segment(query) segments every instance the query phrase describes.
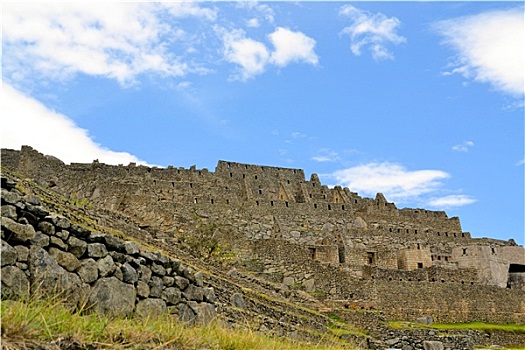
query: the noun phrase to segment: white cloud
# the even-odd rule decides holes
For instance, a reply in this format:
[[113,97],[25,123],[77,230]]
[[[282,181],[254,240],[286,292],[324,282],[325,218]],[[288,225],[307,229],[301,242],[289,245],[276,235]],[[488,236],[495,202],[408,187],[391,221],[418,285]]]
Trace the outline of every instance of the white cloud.
[[318,57],[314,51],[316,41],[313,39],[300,32],[294,32],[288,29],[279,26],[274,32],[269,35],[269,38],[275,49],[271,56],[272,63],[278,66],[282,67],[287,65],[291,62],[300,61],[314,65],[318,65]]
[[443,197],[432,199],[427,203],[432,207],[441,209],[445,209],[454,207],[458,207],[468,205],[476,202],[477,200],[471,196],[465,195],[451,195]]
[[185,17],[194,17],[201,18],[205,19],[209,21],[215,21],[217,17],[217,10],[210,8],[205,8],[198,6],[197,2],[189,1],[183,1],[179,2],[163,2],[159,4],[167,9],[168,9],[170,14],[176,18]]
[[450,177],[448,173],[438,170],[422,170],[410,171],[401,165],[386,162],[382,163],[371,163],[336,171],[328,177],[336,180],[338,184],[349,187],[352,191],[356,191],[362,195],[369,196],[373,196],[379,192],[383,193],[388,199],[397,202],[409,202],[420,201],[420,196],[435,192],[442,185],[441,181]]
[[524,79],[525,45],[525,33],[523,7],[511,9],[486,12],[481,14],[438,22],[434,28],[445,37],[445,43],[453,48],[457,53],[457,61],[450,73],[456,73],[479,82],[489,83],[495,88],[505,93],[518,97],[523,96],[525,89]]
[[247,27],[252,28],[256,28],[260,27],[260,23],[258,19],[256,18],[252,18],[246,21],[246,23]]
[[3,4],[2,24],[3,38],[3,75],[13,82],[37,77],[49,79],[62,79],[71,77],[77,74],[84,74],[115,79],[122,84],[130,84],[139,74],[152,73],[167,76],[182,76],[191,72],[203,72],[197,67],[193,67],[168,51],[168,44],[187,35],[183,30],[172,27],[165,19],[170,16],[176,18],[192,16],[212,21],[216,15],[214,10],[200,7],[192,3],[99,3],[95,5],[85,2],[35,3],[11,2]]
[[523,159],[519,160],[517,163],[516,161],[516,166],[521,166],[525,165],[525,159]]
[[381,13],[372,14],[361,10],[351,5],[345,5],[340,8],[339,14],[350,19],[352,24],[344,28],[340,33],[350,35],[351,44],[350,46],[352,53],[357,56],[361,56],[363,47],[368,47],[371,52],[372,56],[375,60],[393,59],[393,55],[387,48],[388,44],[398,45],[406,42],[406,38],[397,34],[398,27],[400,26],[400,21],[394,17],[389,18]]
[[317,162],[333,162],[341,160],[341,159],[338,153],[334,151],[327,148],[322,148],[324,149],[319,149],[317,153],[312,159],[313,160]]
[[455,145],[451,148],[453,151],[460,152],[469,152],[470,149],[474,146],[474,142],[470,141],[465,141],[460,144],[456,145]]
[[274,20],[274,10],[269,6],[265,4],[262,4],[256,1],[239,1],[235,4],[237,8],[242,8],[248,11],[258,17],[254,18],[257,19],[257,23],[260,24],[260,20],[263,20],[273,24]]
[[229,31],[219,26],[215,26],[215,30],[217,34],[223,41],[223,55],[227,61],[239,65],[239,71],[231,77],[234,79],[246,80],[263,73],[269,65],[275,65],[279,67],[283,67],[293,62],[300,61],[314,65],[318,64],[318,58],[314,51],[315,44],[315,40],[300,32],[294,32],[285,28],[279,27],[272,33],[268,35],[268,39],[274,45],[274,50],[270,51],[264,43],[246,37],[246,33],[243,30],[237,29]]
[[90,163],[95,159],[107,164],[126,164],[133,162],[140,164],[147,164],[127,152],[115,152],[105,148],[92,140],[86,130],[80,128],[70,119],[66,116],[51,110],[33,98],[29,97],[4,82],[2,88],[1,111],[1,134],[0,144],[2,148],[20,149],[21,145],[28,145],[45,154],[53,155],[67,163],[74,162]]
[[233,76],[233,78],[241,80],[246,80],[256,75],[263,73],[270,57],[270,53],[264,44],[255,40],[245,37],[244,31],[240,30],[235,30],[228,32],[221,28],[217,28],[218,33],[222,36],[224,47],[223,53],[225,58],[228,62],[234,63],[240,66],[241,68],[239,73]]

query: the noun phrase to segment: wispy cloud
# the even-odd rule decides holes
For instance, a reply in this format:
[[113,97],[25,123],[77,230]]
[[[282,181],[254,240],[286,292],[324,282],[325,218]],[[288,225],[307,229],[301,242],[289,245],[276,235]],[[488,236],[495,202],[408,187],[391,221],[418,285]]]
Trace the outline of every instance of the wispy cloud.
[[317,162],[335,162],[341,160],[341,158],[338,153],[332,150],[327,148],[323,148],[318,150],[316,155],[311,158],[313,160]]
[[365,196],[373,196],[379,192],[383,193],[388,199],[397,202],[421,202],[421,196],[435,192],[441,187],[442,181],[450,177],[448,173],[438,170],[419,170],[411,171],[399,164],[385,162],[383,163],[371,163],[357,166],[337,171],[328,176],[335,180],[339,184],[349,187],[352,191],[356,191]]
[[477,200],[471,196],[465,195],[450,195],[445,197],[437,198],[433,199],[428,202],[428,206],[441,209],[446,209],[454,207],[458,207],[468,205],[476,202]]
[[474,146],[474,142],[470,141],[465,141],[460,144],[452,146],[452,148],[451,149],[456,152],[469,152],[470,149]]
[[164,19],[169,18],[194,17],[212,22],[216,17],[216,11],[211,8],[202,8],[196,3],[99,3],[95,6],[89,3],[80,2],[54,3],[37,3],[12,2],[3,4],[3,75],[13,82],[22,81],[37,77],[49,79],[65,79],[81,74],[111,78],[124,85],[132,83],[139,74],[151,73],[159,75],[180,77],[190,73],[203,73],[207,71],[182,59],[179,54],[174,54],[168,50],[169,44],[184,39],[188,34],[181,29],[173,27]]
[[245,81],[264,72],[268,65],[272,65],[280,67],[284,67],[293,62],[302,62],[310,64],[314,66],[318,64],[318,57],[314,50],[316,41],[301,32],[295,32],[283,27],[278,27],[275,31],[268,35],[268,39],[274,48],[272,51],[262,42],[246,37],[246,33],[242,30],[236,29],[229,31],[216,25],[215,30],[223,42],[223,53],[226,60],[239,66],[239,71],[231,78]]
[[517,97],[523,96],[525,87],[524,81],[525,41],[523,7],[518,7],[514,9],[491,11],[471,16],[452,19],[435,23],[434,28],[445,38],[444,43],[450,46],[458,53],[451,70],[446,74],[459,74],[468,79],[474,79],[475,81],[489,83],[495,88],[507,94]]
[[523,159],[519,160],[517,163],[516,161],[516,166],[521,166],[525,165],[525,159]]
[[53,155],[67,163],[74,162],[91,162],[95,159],[107,164],[128,164],[132,162],[139,164],[146,164],[145,162],[126,152],[118,152],[112,151],[94,142],[90,137],[87,131],[79,127],[70,119],[66,116],[49,109],[38,101],[22,93],[4,82],[2,88],[1,111],[1,135],[0,142],[2,148],[20,149],[21,145],[29,145],[46,154]]
[[340,8],[339,14],[351,20],[352,24],[344,28],[340,33],[350,36],[351,43],[350,47],[353,54],[360,57],[363,48],[368,48],[375,60],[393,59],[395,55],[386,47],[391,44],[398,45],[406,42],[406,38],[396,33],[400,24],[399,19],[392,17],[388,17],[381,13],[374,14],[358,9],[351,5],[345,5]]
[[266,21],[269,23],[274,23],[274,19],[275,13],[273,9],[269,5],[265,4],[261,4],[260,2],[254,1],[239,1],[235,4],[237,8],[241,8],[247,10],[250,14],[255,16],[249,20],[247,24],[250,26],[250,23],[258,25],[251,27],[257,27],[261,25],[261,21]]

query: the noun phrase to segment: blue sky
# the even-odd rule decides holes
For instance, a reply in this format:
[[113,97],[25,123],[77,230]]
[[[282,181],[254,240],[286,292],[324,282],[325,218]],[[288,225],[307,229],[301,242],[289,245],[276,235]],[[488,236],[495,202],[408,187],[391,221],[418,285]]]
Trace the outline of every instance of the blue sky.
[[2,89],[1,146],[18,149],[23,143],[68,162],[90,162],[95,159],[112,164],[135,162],[160,166],[192,166],[213,170],[218,160],[304,169],[307,175],[318,172],[324,184],[347,186],[362,196],[373,197],[379,191],[399,207],[445,210],[449,216],[459,216],[464,230],[476,237],[513,238],[522,245],[524,240],[524,7],[522,2],[300,2],[47,3],[2,3]]

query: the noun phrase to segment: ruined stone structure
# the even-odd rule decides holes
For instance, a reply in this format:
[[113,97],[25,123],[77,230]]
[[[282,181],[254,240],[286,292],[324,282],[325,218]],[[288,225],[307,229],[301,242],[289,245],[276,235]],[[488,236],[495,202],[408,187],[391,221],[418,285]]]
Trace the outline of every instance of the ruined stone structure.
[[449,218],[445,212],[420,209],[399,209],[379,193],[374,199],[361,197],[347,188],[324,186],[315,173],[307,181],[303,170],[219,161],[214,172],[197,168],[151,168],[134,164],[114,166],[99,163],[67,165],[54,157],[46,156],[25,145],[20,151],[2,149],[2,166],[30,177],[75,201],[84,202],[122,214],[141,227],[174,240],[182,234],[190,234],[204,223],[235,233],[229,243],[239,257],[239,264],[257,275],[292,288],[305,290],[325,300],[355,302],[359,307],[383,309],[390,318],[410,319],[431,313],[436,320],[457,321],[480,320],[498,322],[525,322],[525,250],[511,240],[477,239],[462,230],[459,217]]

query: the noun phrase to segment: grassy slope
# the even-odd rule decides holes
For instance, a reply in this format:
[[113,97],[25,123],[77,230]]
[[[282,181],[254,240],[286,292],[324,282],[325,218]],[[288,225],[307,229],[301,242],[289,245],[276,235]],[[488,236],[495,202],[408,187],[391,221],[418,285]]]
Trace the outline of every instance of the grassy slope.
[[290,350],[308,349],[324,350],[351,349],[350,345],[329,345],[324,343],[314,344],[293,341],[281,338],[272,338],[258,332],[254,332],[247,329],[232,329],[223,325],[218,321],[205,326],[189,326],[168,315],[148,318],[107,318],[96,314],[70,310],[58,299],[46,300],[36,299],[26,301],[3,301],[1,305],[1,324],[2,346],[5,350],[30,348],[49,349],[67,348],[84,349],[169,349],[186,350],[193,349],[264,350],[277,349]]

